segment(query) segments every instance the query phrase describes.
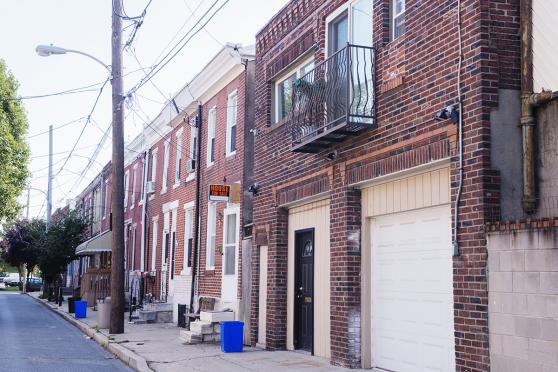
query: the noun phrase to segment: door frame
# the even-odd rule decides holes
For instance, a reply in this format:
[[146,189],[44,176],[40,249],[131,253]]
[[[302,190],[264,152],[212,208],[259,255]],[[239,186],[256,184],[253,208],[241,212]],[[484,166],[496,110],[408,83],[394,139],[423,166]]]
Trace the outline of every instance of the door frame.
[[[238,265],[239,259],[240,233],[240,206],[228,206],[223,211],[223,226],[222,235],[223,240],[222,243],[223,251],[222,249],[221,280],[221,299],[225,302],[238,301],[238,276],[239,270]],[[235,273],[226,275],[225,273],[226,251],[226,241],[227,217],[232,214],[236,214],[235,237],[235,262],[234,260]],[[226,280],[234,280],[234,296],[230,297],[225,296],[224,284]],[[230,278],[234,276],[234,279]]]
[[[315,286],[314,280],[315,272],[314,268],[315,260],[315,227],[311,228],[302,229],[294,231],[294,280],[293,284],[294,288],[293,311],[293,342],[294,350],[300,350],[297,346],[299,331],[299,319],[297,311],[297,307],[298,301],[296,295],[296,289],[300,273],[298,269],[299,265],[299,251],[297,248],[297,235],[312,232],[312,243],[313,247],[312,256],[312,270],[313,268],[312,277],[312,313],[314,313],[315,308],[314,307],[315,298],[314,293]],[[311,354],[314,355],[314,335],[312,332],[312,339]],[[312,331],[314,327],[314,314],[312,315]]]

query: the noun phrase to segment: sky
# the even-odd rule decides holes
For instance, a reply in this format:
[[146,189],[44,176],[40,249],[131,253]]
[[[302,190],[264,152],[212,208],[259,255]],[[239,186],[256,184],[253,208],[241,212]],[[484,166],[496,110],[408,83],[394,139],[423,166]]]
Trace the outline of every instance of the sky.
[[[29,217],[44,217],[46,212],[45,196],[48,178],[48,126],[54,125],[53,148],[53,210],[66,204],[83,190],[111,158],[110,135],[93,164],[84,177],[80,177],[111,122],[111,86],[107,84],[99,96],[101,83],[108,78],[108,72],[99,64],[79,54],[70,54],[41,57],[36,54],[35,47],[40,44],[48,44],[89,53],[109,65],[111,54],[111,0],[0,0],[0,56],[19,82],[19,96],[25,97],[50,94],[88,86],[84,92],[23,100],[29,121],[28,142],[31,148]],[[134,97],[132,109],[126,109],[125,139],[130,142],[141,130],[145,121],[154,119],[162,108],[164,103],[199,71],[228,42],[250,45],[255,43],[255,35],[289,0],[183,0],[152,0],[130,48],[123,53],[125,91],[135,85],[144,75],[144,71],[157,62],[173,47],[216,1],[213,11],[225,4],[217,14],[152,81],[141,88]],[[149,0],[123,0],[125,13],[131,17],[142,13]],[[124,27],[132,25],[125,30],[124,39],[127,40],[134,28],[131,22],[125,22]],[[98,95],[98,102],[89,122],[85,119],[90,113]],[[27,202],[27,190],[19,198],[24,206]],[[74,145],[76,150],[68,157]]]

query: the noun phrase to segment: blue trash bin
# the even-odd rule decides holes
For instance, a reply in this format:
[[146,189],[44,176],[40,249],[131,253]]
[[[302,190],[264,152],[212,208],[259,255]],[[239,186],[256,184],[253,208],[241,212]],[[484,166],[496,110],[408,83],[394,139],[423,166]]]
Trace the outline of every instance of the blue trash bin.
[[74,302],[75,310],[75,318],[86,318],[87,306],[87,301],[83,300],[84,301],[76,301]]
[[233,352],[243,352],[243,331],[244,323],[241,321],[222,321],[220,323],[220,327],[221,335],[220,333],[221,343],[221,350],[226,353]]

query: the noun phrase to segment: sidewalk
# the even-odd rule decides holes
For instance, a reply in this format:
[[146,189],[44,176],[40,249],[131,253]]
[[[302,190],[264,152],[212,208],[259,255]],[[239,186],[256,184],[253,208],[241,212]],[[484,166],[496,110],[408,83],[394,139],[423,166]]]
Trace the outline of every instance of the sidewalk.
[[77,326],[85,333],[133,368],[139,371],[173,372],[178,371],[225,371],[229,372],[244,371],[263,371],[269,372],[290,371],[350,371],[347,369],[331,366],[328,360],[296,352],[286,351],[269,351],[246,347],[242,353],[221,353],[219,344],[183,345],[179,338],[180,328],[173,324],[125,324],[125,333],[120,335],[109,335],[108,329],[97,329],[97,312],[87,309],[87,318],[77,320],[71,315],[67,313],[67,300],[60,308],[52,303],[38,299],[39,293],[34,292],[29,295],[41,302],[60,315]]

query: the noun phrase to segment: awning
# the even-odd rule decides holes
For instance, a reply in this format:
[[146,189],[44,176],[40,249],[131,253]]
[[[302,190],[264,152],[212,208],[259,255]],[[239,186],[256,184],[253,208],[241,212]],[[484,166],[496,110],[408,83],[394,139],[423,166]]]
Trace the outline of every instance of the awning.
[[79,245],[76,249],[76,255],[90,255],[98,253],[107,252],[111,252],[112,240],[112,231],[108,230],[90,239]]

